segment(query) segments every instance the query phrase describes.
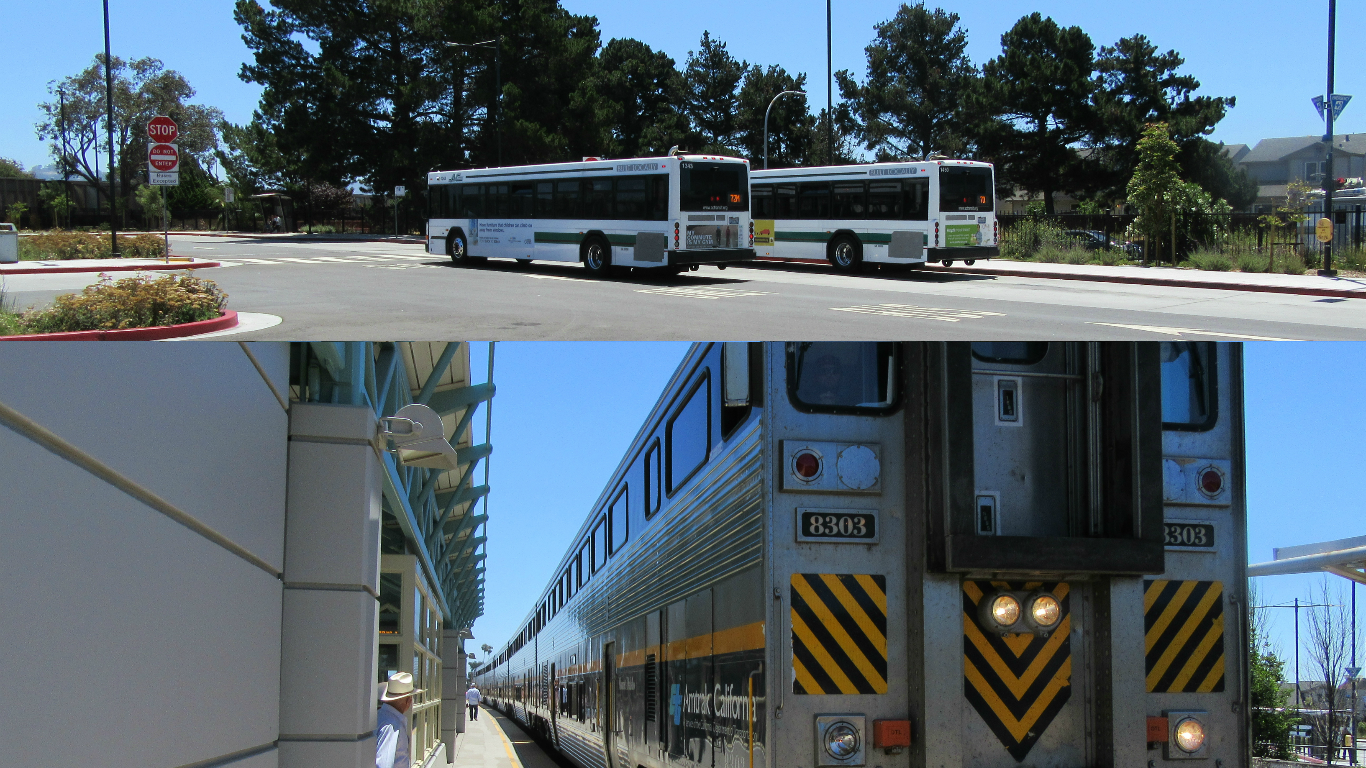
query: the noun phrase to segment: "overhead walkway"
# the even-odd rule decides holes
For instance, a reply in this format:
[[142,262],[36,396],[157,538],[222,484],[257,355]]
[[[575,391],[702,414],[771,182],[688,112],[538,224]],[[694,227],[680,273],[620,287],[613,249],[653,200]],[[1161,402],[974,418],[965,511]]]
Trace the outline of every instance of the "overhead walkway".
[[1366,535],[1333,541],[1273,549],[1273,561],[1250,565],[1247,572],[1249,577],[1320,572],[1332,573],[1362,584],[1366,584]]

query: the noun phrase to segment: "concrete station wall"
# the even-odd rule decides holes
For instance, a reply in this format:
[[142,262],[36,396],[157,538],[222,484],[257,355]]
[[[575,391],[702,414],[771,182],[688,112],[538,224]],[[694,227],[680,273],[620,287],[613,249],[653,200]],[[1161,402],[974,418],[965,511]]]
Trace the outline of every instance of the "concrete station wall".
[[[26,437],[0,425],[0,677],[6,684],[0,704],[0,761],[7,765],[97,766],[101,768],[186,767],[274,768],[279,764],[282,580]],[[280,571],[284,571],[288,417],[241,347],[233,343],[0,343],[0,402],[227,538]],[[288,345],[250,344],[279,391],[287,394]]]

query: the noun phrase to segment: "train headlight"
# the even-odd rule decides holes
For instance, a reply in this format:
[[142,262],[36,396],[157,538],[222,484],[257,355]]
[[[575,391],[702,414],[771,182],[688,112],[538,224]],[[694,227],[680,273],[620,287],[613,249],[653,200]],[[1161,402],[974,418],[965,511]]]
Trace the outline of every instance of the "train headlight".
[[837,722],[825,730],[825,749],[830,756],[838,760],[848,760],[858,753],[861,745],[860,735],[854,726],[846,722]]
[[1203,721],[1207,713],[1203,711],[1169,711],[1165,713],[1169,727],[1168,740],[1164,755],[1166,759],[1199,759],[1208,757],[1208,736]]
[[1174,729],[1174,739],[1178,748],[1187,753],[1197,752],[1205,743],[1205,733],[1203,725],[1198,721],[1192,718],[1188,718],[1181,721]]
[[1048,594],[1040,594],[1030,602],[1030,613],[1034,623],[1042,630],[1051,630],[1058,624],[1061,614],[1061,608],[1056,598]]
[[991,599],[989,610],[992,621],[1003,631],[1007,630],[1018,622],[1021,614],[1020,603],[1013,595],[1001,594]]

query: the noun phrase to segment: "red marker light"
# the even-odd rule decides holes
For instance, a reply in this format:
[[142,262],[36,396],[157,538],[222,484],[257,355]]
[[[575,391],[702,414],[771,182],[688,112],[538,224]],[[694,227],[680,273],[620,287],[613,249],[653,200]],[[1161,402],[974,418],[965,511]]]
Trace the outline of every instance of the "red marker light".
[[820,472],[820,458],[811,451],[802,451],[795,456],[794,465],[794,469],[800,478],[807,480],[814,479]]
[[1207,495],[1212,496],[1217,495],[1222,489],[1222,485],[1223,479],[1222,474],[1213,468],[1207,468],[1201,475],[1200,480],[1201,488]]

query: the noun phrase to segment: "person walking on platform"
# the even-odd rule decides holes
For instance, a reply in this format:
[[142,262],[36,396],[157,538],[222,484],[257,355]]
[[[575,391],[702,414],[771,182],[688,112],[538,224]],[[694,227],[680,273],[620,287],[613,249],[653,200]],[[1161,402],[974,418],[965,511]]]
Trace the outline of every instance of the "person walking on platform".
[[465,695],[468,711],[468,715],[471,720],[477,720],[478,706],[482,700],[481,694],[477,687],[472,683]]
[[390,676],[380,695],[381,705],[378,712],[376,738],[377,751],[376,768],[409,768],[411,764],[410,736],[406,714],[412,706],[414,695],[424,689],[414,689],[412,674],[405,672],[396,672]]

